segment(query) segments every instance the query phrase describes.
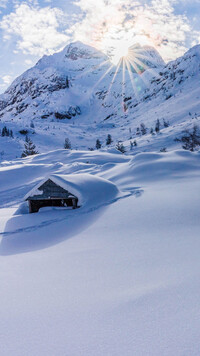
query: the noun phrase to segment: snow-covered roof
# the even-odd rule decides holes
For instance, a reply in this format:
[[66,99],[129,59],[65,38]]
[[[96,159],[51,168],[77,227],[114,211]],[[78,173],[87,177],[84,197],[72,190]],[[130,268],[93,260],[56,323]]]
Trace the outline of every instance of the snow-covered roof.
[[49,179],[59,186],[66,190],[78,198],[79,202],[79,205],[83,205],[87,203],[94,205],[99,205],[99,202],[107,200],[109,196],[112,197],[118,193],[117,187],[111,182],[102,178],[90,174],[84,173],[83,174],[63,175],[56,175],[56,174],[48,176],[35,186],[32,190],[28,192],[24,198],[26,201],[30,197],[38,194],[38,189],[43,184]]

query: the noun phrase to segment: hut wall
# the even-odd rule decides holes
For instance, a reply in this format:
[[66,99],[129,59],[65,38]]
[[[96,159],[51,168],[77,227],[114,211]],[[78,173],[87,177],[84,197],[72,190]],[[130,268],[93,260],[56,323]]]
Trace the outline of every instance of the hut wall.
[[41,185],[38,189],[38,191],[41,191],[41,194],[37,194],[28,198],[29,206],[29,212],[31,213],[38,212],[40,208],[49,206],[66,207],[72,207],[73,209],[77,208],[78,198],[76,197],[66,190],[59,186],[49,179],[46,182]]

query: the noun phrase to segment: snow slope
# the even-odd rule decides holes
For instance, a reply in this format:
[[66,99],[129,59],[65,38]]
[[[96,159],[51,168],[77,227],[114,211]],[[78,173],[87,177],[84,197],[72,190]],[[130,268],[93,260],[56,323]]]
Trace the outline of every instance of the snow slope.
[[[200,320],[199,315],[199,273],[200,269],[199,250],[200,246],[199,231],[200,198],[198,193],[200,188],[200,156],[198,152],[192,153],[181,150],[167,153],[143,153],[133,156],[123,155],[111,148],[110,152],[104,151],[91,152],[62,150],[27,158],[3,163],[0,169],[0,221],[2,241],[0,247],[0,277],[1,281],[0,300],[1,317],[0,322],[2,356],[43,355],[97,356],[108,355],[166,356],[199,355],[200,344],[199,339]],[[25,210],[19,208],[24,195],[42,178],[53,173],[58,174],[77,174],[86,173],[112,182],[120,193],[113,192],[109,198],[95,208],[85,207],[75,210],[50,209],[49,211],[42,210],[37,214],[25,214]]]

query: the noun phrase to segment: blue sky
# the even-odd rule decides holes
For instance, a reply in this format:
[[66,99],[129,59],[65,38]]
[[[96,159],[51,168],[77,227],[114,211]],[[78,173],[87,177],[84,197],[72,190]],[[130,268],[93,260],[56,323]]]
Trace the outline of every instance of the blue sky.
[[94,46],[112,56],[124,55],[127,47],[137,42],[154,46],[160,53],[166,61],[173,59],[183,54],[187,49],[200,42],[200,1],[178,0],[91,0],[27,0],[23,1],[13,0],[0,0],[0,32],[1,36],[0,47],[0,92],[4,91],[14,78],[36,63],[39,58],[45,54],[51,54],[61,49],[72,41],[79,40]]

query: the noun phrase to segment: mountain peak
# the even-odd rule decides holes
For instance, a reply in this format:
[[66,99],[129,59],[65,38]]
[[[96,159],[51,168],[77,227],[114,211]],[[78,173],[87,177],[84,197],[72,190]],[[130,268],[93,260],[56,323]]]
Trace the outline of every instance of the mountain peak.
[[134,54],[136,58],[140,59],[144,64],[146,66],[150,68],[153,68],[163,66],[165,65],[165,63],[163,59],[159,53],[153,46],[145,45],[143,46],[138,43],[136,44],[135,44],[129,48],[129,53]]
[[105,54],[104,54],[98,50],[91,46],[84,43],[80,41],[76,41],[69,44],[61,51],[65,53],[65,57],[70,59],[73,60],[77,60],[81,58],[88,59],[92,58],[96,58],[105,57]]

